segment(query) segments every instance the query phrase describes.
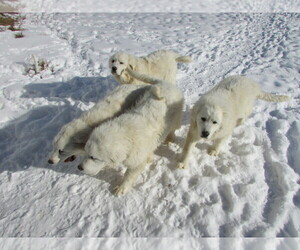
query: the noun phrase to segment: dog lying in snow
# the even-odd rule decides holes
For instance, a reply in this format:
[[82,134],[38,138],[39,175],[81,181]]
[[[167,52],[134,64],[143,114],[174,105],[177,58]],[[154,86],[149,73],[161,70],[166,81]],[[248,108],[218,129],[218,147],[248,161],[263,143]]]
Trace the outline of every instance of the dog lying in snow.
[[188,56],[182,56],[172,51],[163,50],[159,50],[149,54],[149,55],[142,57],[138,57],[122,52],[117,53],[110,57],[109,62],[109,67],[111,70],[111,72],[115,79],[122,84],[140,84],[143,82],[138,79],[131,76],[125,69],[128,68],[138,73],[148,75],[175,84],[176,80],[177,64],[179,62],[187,63],[191,62],[191,58]]
[[103,168],[107,166],[111,167],[123,164],[127,169],[122,183],[114,189],[116,195],[125,194],[130,190],[136,179],[144,169],[146,164],[152,161],[155,149],[166,140],[171,140],[174,136],[174,131],[180,127],[181,123],[183,104],[183,97],[181,91],[173,84],[159,80],[128,70],[130,74],[141,81],[152,84],[135,106],[121,115],[102,124],[93,130],[86,144],[85,149],[87,155],[83,161],[78,167],[83,172],[91,175],[95,175]]
[[102,100],[97,103],[94,107],[87,111],[83,112],[81,116],[65,125],[55,137],[53,143],[53,148],[48,161],[51,164],[56,164],[62,161],[68,162],[74,160],[76,155],[85,155],[84,147],[93,129],[102,123],[119,115],[128,109],[135,105],[136,101],[151,87],[147,84],[142,85],[123,85],[119,86],[109,94]]
[[232,134],[235,127],[241,125],[251,113],[255,100],[258,99],[264,100],[270,102],[282,102],[291,99],[287,96],[279,95],[275,95],[262,91],[258,84],[252,80],[242,76],[233,76],[223,79],[219,84],[203,95],[200,98],[195,104],[191,112],[190,126],[183,150],[179,158],[178,168],[186,168],[188,165],[188,160],[192,150],[197,142],[200,138],[214,141],[208,152],[212,156],[218,155],[223,144]]

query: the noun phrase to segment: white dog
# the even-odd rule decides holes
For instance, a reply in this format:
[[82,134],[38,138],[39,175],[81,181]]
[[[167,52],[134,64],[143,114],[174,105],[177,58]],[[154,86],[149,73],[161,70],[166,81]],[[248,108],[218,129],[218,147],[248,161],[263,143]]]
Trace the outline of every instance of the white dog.
[[235,127],[242,124],[251,113],[255,100],[259,99],[271,102],[282,102],[291,99],[287,96],[275,95],[262,91],[258,84],[252,80],[242,76],[233,76],[223,79],[219,84],[203,95],[201,97],[195,104],[191,112],[190,126],[183,150],[179,158],[178,168],[186,168],[188,165],[188,159],[191,152],[197,142],[200,138],[214,141],[213,142],[213,146],[207,151],[211,155],[218,155],[221,147],[227,138],[231,136]]
[[111,167],[123,164],[127,169],[122,184],[114,189],[116,195],[125,194],[130,190],[136,179],[144,169],[146,164],[152,161],[155,149],[169,137],[173,137],[174,130],[180,127],[182,115],[183,101],[183,97],[181,92],[175,85],[131,72],[137,78],[153,84],[150,88],[135,106],[131,109],[119,116],[102,124],[93,130],[85,146],[85,150],[88,155],[78,167],[79,169],[88,174],[93,175],[97,174],[101,169],[107,166]]
[[165,81],[171,83],[176,83],[177,62],[190,63],[192,59],[188,56],[182,56],[172,51],[163,50],[159,50],[152,53],[144,57],[138,57],[122,52],[117,53],[110,57],[109,62],[109,67],[111,70],[111,72],[115,79],[122,84],[141,84],[142,82],[136,78],[133,77],[128,74],[125,69],[128,68],[136,72],[154,77]]
[[145,84],[143,85],[123,85],[119,86],[109,94],[102,100],[97,103],[94,107],[87,111],[83,112],[81,116],[65,125],[55,137],[53,143],[53,148],[48,163],[52,164],[56,164],[62,161],[68,162],[74,160],[76,155],[85,155],[84,147],[93,129],[102,123],[121,114],[127,109],[131,108],[150,87],[151,86]]

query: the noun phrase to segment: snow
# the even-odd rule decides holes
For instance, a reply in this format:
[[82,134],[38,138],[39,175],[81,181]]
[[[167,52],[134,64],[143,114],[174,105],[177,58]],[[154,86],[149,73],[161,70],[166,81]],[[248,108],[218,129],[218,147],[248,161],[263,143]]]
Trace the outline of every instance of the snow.
[[[23,250],[58,249],[64,249],[68,250],[75,249],[85,250],[90,249],[103,249],[107,250],[112,249],[118,249],[122,250],[133,249],[171,249],[175,250],[190,249],[203,249],[207,250],[224,249],[230,249],[237,250],[241,249],[250,250],[256,249],[265,250],[290,250],[297,249],[297,241],[299,244],[299,239],[288,238],[284,239],[280,238],[273,239],[253,238],[237,238],[234,242],[232,238],[221,238],[217,239],[211,238],[202,238],[196,239],[190,238],[186,239],[176,238],[99,238],[77,238],[72,240],[64,238],[48,239],[50,238],[9,238],[0,241],[0,245],[1,249],[15,249],[16,246]],[[1,245],[2,241],[6,244]],[[21,242],[23,245],[19,246]]]
[[33,0],[20,0],[14,5],[18,6],[22,6],[22,11],[27,12],[79,12],[83,13],[92,12],[90,13],[101,12],[103,13],[108,12],[165,12],[207,12],[205,13],[237,12],[299,12],[300,8],[299,0],[280,1],[276,0],[232,0],[228,1],[220,0],[203,0],[199,1],[187,0],[169,0],[155,1],[133,0],[119,1],[121,0],[112,0],[108,1],[100,0],[93,0],[83,1],[77,0],[69,1],[53,0],[49,1]]
[[[37,13],[26,15],[24,38],[15,39],[11,31],[0,32],[1,49],[0,62],[0,185],[1,192],[0,237],[268,237],[299,237],[300,224],[299,161],[300,148],[299,69],[299,25],[300,15],[295,13],[84,13]],[[108,169],[93,177],[81,174],[76,167],[80,161],[54,166],[48,165],[47,161],[53,138],[62,126],[76,117],[117,86],[109,71],[107,64],[109,56],[120,49],[136,55],[145,55],[157,49],[171,49],[193,58],[192,64],[180,64],[176,83],[184,93],[186,106],[182,126],[176,133],[176,143],[161,146],[157,151],[154,163],[148,166],[130,193],[121,197],[114,197],[111,189],[120,182],[125,169]],[[199,96],[225,77],[234,74],[244,74],[258,81],[265,91],[290,95],[292,100],[286,103],[269,103],[257,101],[252,114],[243,126],[236,128],[223,153],[217,157],[211,157],[206,152],[208,143],[199,143],[192,156],[190,168],[186,170],[176,169],[175,155],[180,152],[189,124],[189,111]],[[113,238],[80,242],[87,248],[91,245],[122,249],[129,245],[138,249],[157,246],[155,239],[148,241],[137,239],[131,245],[125,239],[116,243]],[[28,239],[29,249],[49,248],[54,249],[58,246],[70,247],[64,240],[50,243]],[[300,239],[291,239],[287,243],[279,239],[266,242],[266,249],[283,249],[281,244],[287,244],[287,249],[296,249]],[[202,246],[218,248],[232,244],[224,238],[210,243],[208,238],[201,241]],[[48,63],[47,69],[34,74],[33,56]],[[160,248],[182,249],[183,244],[177,239],[170,243],[160,242]],[[0,249],[10,249],[19,242],[8,239],[0,242]],[[56,4],[62,11],[66,1],[48,1],[51,12]],[[247,242],[236,242],[232,249],[251,249]],[[189,242],[190,248],[200,249],[200,243]],[[259,245],[260,241],[253,239],[251,243]],[[67,11],[74,11],[72,3]],[[132,4],[131,12],[138,5]]]

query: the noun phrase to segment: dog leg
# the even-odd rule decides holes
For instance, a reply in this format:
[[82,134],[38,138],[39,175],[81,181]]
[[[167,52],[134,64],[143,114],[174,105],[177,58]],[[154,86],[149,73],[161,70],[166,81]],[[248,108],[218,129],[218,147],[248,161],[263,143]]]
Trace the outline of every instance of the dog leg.
[[120,186],[116,186],[114,189],[114,194],[118,196],[125,194],[131,189],[137,178],[141,173],[144,169],[144,165],[139,167],[131,169],[129,168],[127,169],[122,183]]
[[178,158],[178,162],[177,167],[178,168],[184,169],[188,167],[188,160],[191,154],[191,153],[195,146],[199,138],[197,134],[197,130],[196,126],[191,124],[191,126],[190,126],[186,140],[181,154]]
[[225,137],[218,139],[217,139],[213,141],[213,145],[208,149],[208,154],[212,156],[216,156],[220,153],[220,149],[224,144],[226,140],[227,140],[229,136],[225,136]]

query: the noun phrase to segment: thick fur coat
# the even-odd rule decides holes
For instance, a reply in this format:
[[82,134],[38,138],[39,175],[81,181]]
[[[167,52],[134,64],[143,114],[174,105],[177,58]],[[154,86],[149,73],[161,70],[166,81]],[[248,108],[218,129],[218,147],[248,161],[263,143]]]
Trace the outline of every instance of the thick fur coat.
[[158,79],[164,80],[164,81],[175,84],[176,83],[177,63],[180,62],[187,63],[191,62],[191,58],[188,56],[182,56],[175,52],[166,50],[160,50],[149,54],[149,55],[142,57],[137,57],[124,52],[119,52],[110,57],[109,62],[109,67],[113,76],[119,83],[124,84],[143,84],[143,82],[138,79],[131,76],[126,70],[127,68],[132,70],[138,73],[148,75]]
[[289,96],[275,95],[264,92],[256,82],[243,76],[233,76],[226,78],[208,92],[201,96],[192,109],[190,121],[190,126],[186,140],[179,161],[178,168],[186,168],[188,164],[188,159],[192,150],[199,139],[211,140],[214,143],[208,151],[209,155],[218,155],[222,146],[227,138],[231,136],[235,127],[242,124],[249,115],[251,114],[255,100],[259,99],[271,102],[281,102],[289,100]]
[[87,156],[79,167],[87,174],[95,175],[103,168],[107,166],[111,167],[119,165],[124,165],[127,169],[123,181],[119,186],[115,187],[115,193],[119,195],[127,193],[131,188],[139,174],[143,171],[147,163],[152,161],[155,149],[163,142],[174,138],[174,131],[180,127],[181,123],[183,104],[183,97],[181,91],[173,84],[135,74],[135,76],[142,80],[147,78],[152,84],[157,83],[147,90],[144,95],[134,107],[117,117],[102,124],[93,130],[86,144],[85,149]]

